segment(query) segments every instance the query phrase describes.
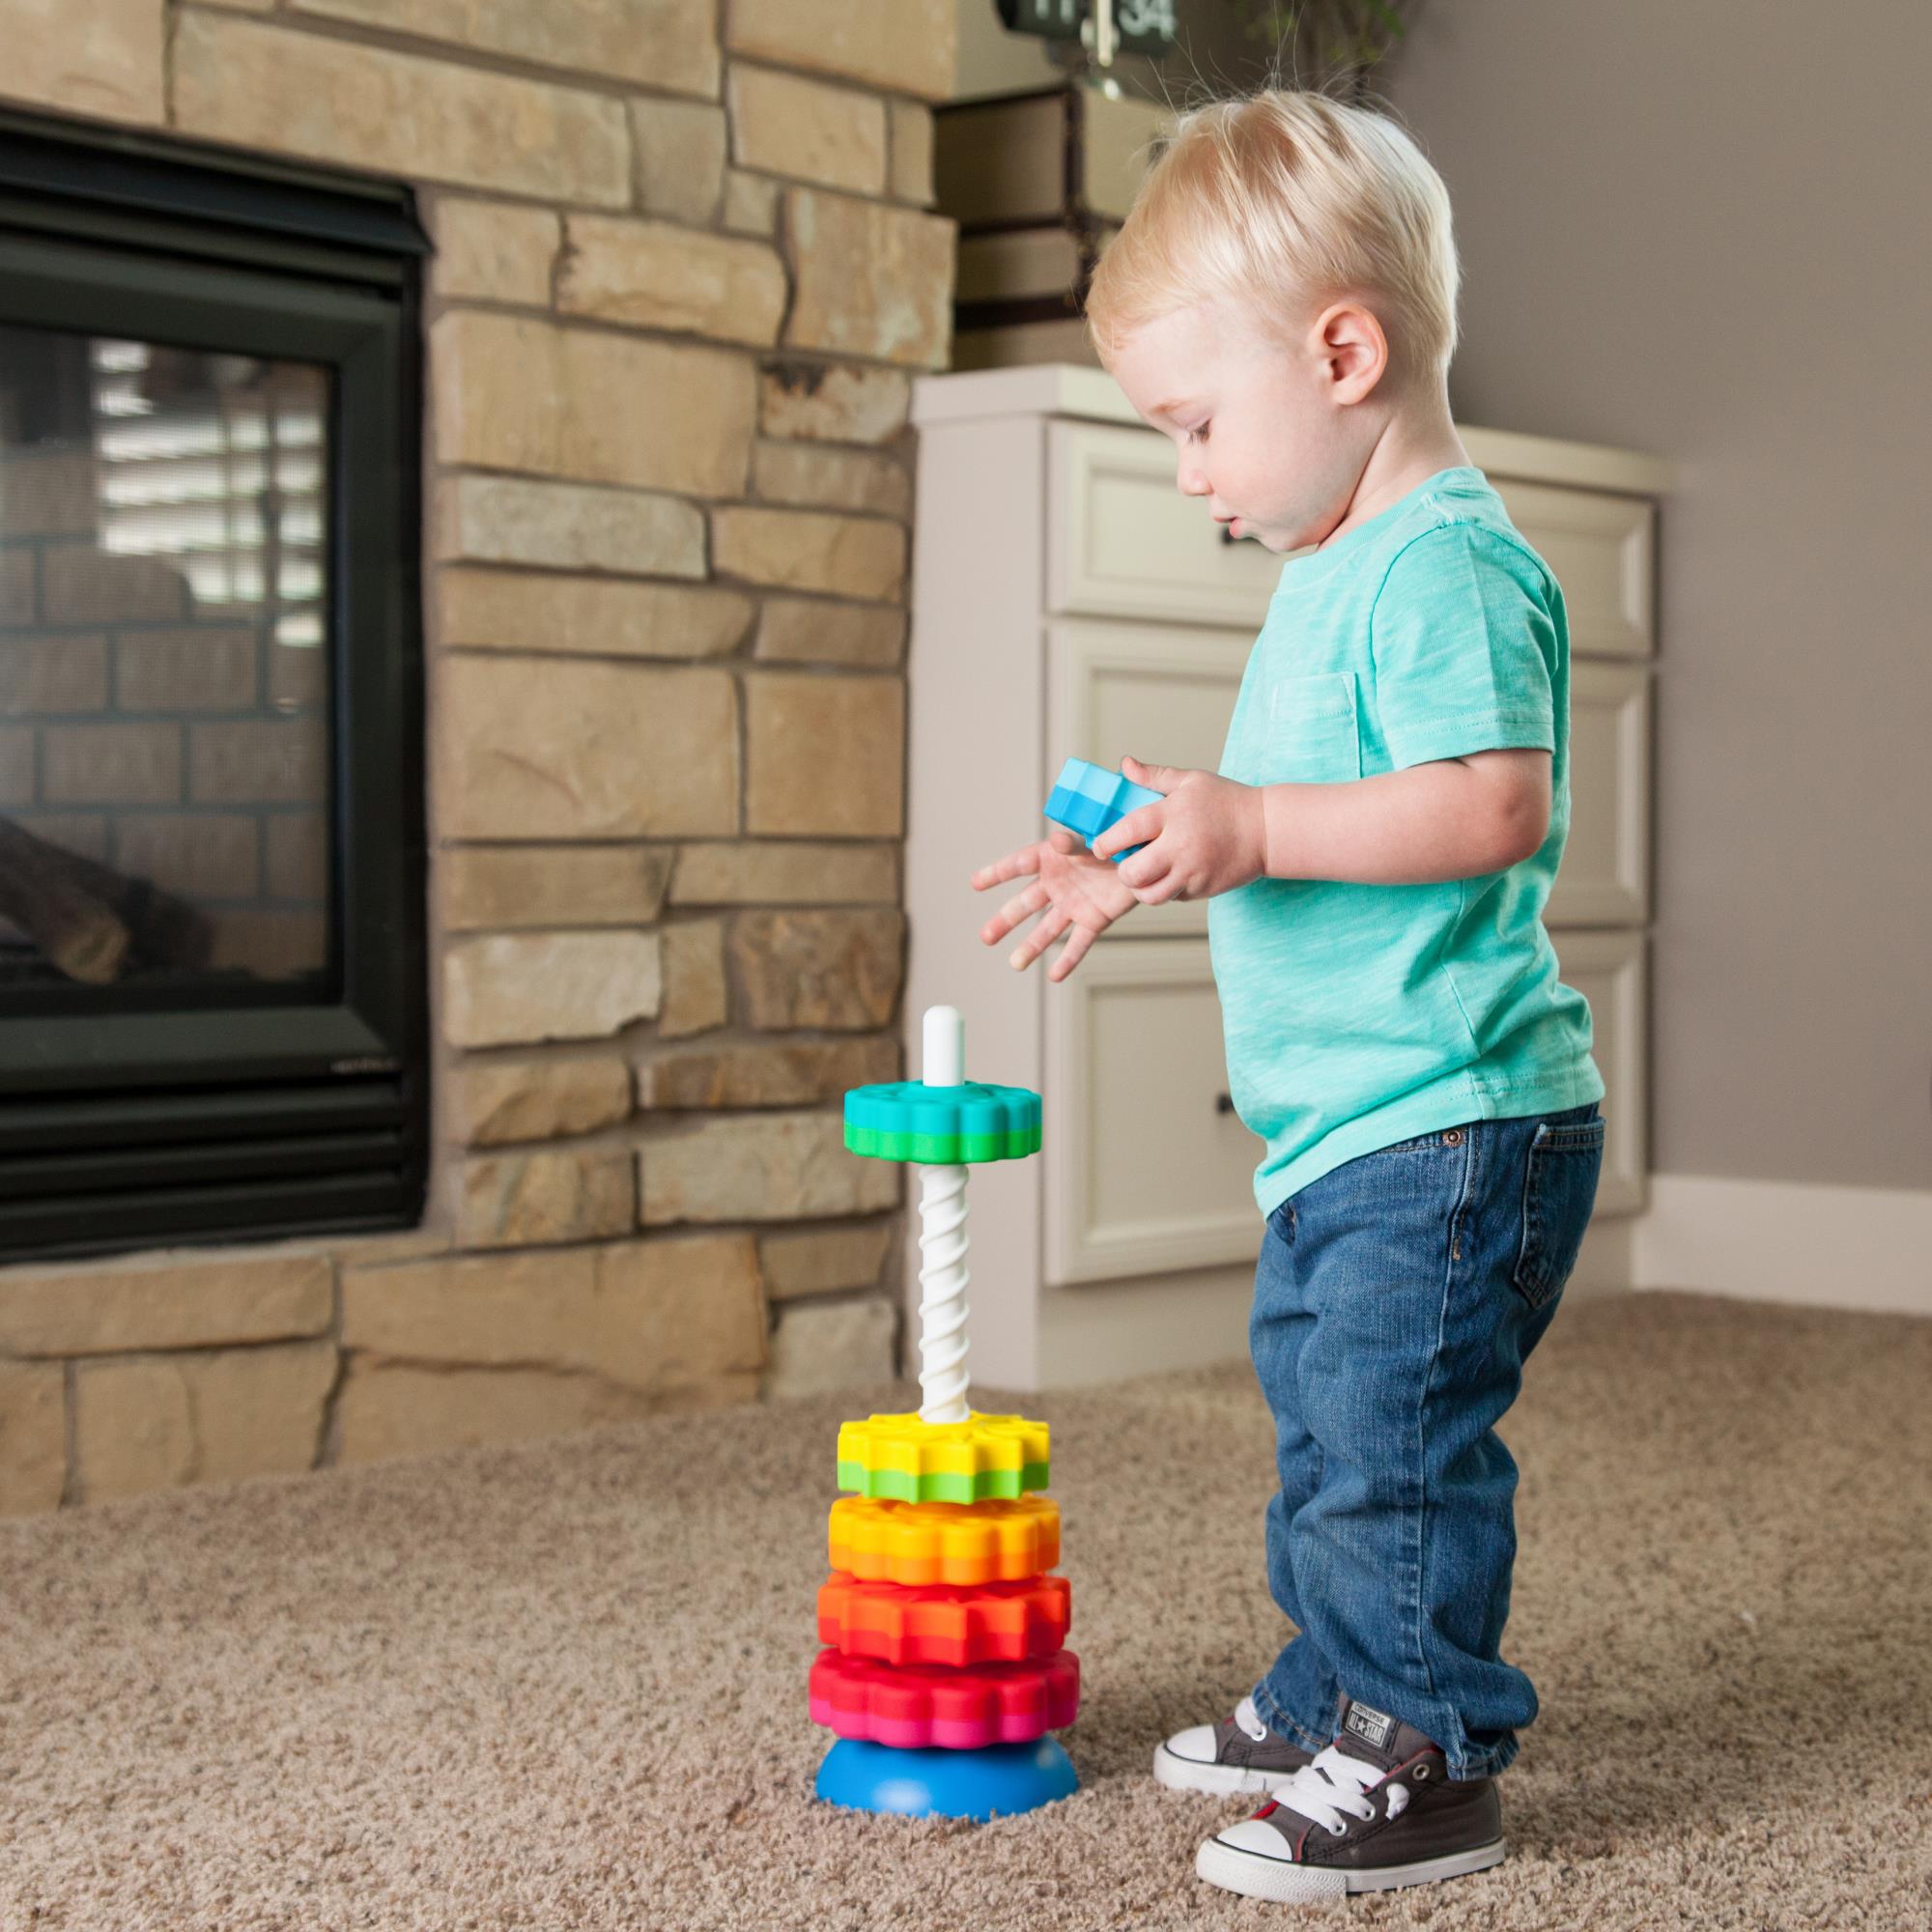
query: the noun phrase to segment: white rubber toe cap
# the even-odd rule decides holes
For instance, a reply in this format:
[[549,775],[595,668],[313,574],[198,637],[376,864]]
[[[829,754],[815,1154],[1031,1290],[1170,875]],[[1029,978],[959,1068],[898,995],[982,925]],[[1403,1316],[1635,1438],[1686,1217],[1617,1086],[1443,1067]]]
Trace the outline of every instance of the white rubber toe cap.
[[1215,1841],[1233,1850],[1292,1863],[1290,1841],[1270,1824],[1250,1818],[1240,1821],[1215,1834]]
[[1216,1752],[1216,1727],[1212,1725],[1197,1725],[1177,1732],[1167,1740],[1166,1748],[1173,1755],[1198,1764],[1213,1764]]

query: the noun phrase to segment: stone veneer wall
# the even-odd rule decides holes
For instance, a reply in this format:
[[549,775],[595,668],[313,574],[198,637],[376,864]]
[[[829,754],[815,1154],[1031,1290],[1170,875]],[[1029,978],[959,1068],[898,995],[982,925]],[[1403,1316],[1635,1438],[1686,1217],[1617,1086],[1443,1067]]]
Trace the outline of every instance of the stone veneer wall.
[[888,1374],[894,1365],[900,1170],[843,1154],[837,1101],[846,1084],[896,1076],[911,372],[946,364],[954,228],[931,209],[931,109],[952,84],[954,0],[90,0],[82,35],[67,0],[0,0],[0,96],[42,108],[380,173],[414,184],[438,249],[428,290],[427,562],[437,1156],[425,1227],[389,1237],[231,1247],[0,1270],[0,1513],[570,1429],[669,1407],[722,1405]]

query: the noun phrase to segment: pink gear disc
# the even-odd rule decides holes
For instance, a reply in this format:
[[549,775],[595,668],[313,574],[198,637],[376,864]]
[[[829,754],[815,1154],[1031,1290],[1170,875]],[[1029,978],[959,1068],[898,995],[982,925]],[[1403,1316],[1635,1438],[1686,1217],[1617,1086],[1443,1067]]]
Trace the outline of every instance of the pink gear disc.
[[1076,1654],[1064,1649],[1045,1659],[948,1668],[928,1665],[895,1666],[844,1655],[828,1647],[811,1665],[809,1690],[810,1719],[843,1737],[867,1740],[893,1747],[971,1749],[998,1744],[1026,1742],[1074,1722],[1079,1697],[1079,1669]]

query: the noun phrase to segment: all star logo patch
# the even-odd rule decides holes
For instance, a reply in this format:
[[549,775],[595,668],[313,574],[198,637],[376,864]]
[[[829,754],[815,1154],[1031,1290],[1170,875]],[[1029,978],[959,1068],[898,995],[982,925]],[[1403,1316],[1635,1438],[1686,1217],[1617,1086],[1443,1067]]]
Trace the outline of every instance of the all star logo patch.
[[1396,1721],[1393,1717],[1356,1702],[1351,1702],[1344,1721],[1343,1729],[1356,1736],[1373,1748],[1379,1750],[1386,1748],[1394,1731]]

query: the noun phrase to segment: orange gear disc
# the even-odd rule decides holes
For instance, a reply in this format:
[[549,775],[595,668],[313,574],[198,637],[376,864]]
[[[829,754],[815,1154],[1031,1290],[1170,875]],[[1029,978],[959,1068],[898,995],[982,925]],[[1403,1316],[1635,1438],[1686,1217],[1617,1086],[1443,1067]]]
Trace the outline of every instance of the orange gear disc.
[[892,1664],[968,1665],[1049,1657],[1063,1647],[1070,1619],[1070,1586],[1065,1577],[1047,1576],[964,1587],[943,1586],[910,1587],[836,1573],[818,1591],[817,1608],[819,1640],[848,1656],[876,1659]]

